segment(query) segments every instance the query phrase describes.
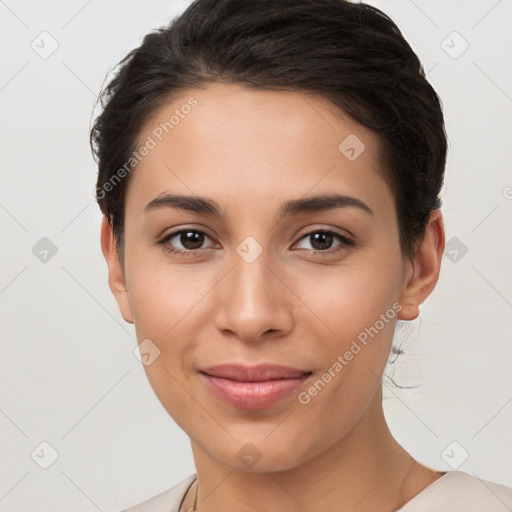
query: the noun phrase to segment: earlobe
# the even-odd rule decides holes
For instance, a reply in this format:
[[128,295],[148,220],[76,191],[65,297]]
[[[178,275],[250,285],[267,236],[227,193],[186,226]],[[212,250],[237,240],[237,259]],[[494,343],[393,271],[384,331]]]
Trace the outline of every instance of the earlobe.
[[437,209],[432,211],[426,227],[424,237],[417,245],[414,252],[411,263],[411,269],[406,278],[400,301],[402,309],[397,317],[402,320],[414,320],[419,314],[419,305],[424,302],[434,289],[439,277],[441,262],[445,244],[445,237],[443,219],[441,211]]
[[125,321],[133,324],[133,317],[130,305],[129,300],[125,276],[117,249],[112,227],[104,215],[101,230],[101,248],[107,264],[108,270],[108,280],[109,286],[115,298],[121,313]]

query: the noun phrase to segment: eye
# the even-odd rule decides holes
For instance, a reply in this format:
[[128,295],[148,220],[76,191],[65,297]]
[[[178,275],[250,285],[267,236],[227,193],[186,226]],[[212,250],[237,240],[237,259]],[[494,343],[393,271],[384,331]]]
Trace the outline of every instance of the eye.
[[205,238],[210,238],[202,231],[190,228],[185,228],[171,233],[167,235],[157,243],[162,245],[168,252],[189,255],[197,254],[200,249],[205,249],[202,245],[204,244]]
[[[182,228],[167,235],[157,243],[163,246],[167,252],[187,256],[197,255],[200,251],[214,247],[203,247],[206,238],[212,240],[205,232],[191,228]],[[345,250],[349,247],[355,245],[355,242],[349,238],[333,230],[327,229],[313,231],[304,234],[298,242],[309,240],[309,247],[303,248],[311,252],[332,254],[334,252]],[[333,243],[338,239],[338,244],[333,247]]]
[[[330,253],[343,250],[355,245],[355,242],[351,239],[333,230],[327,229],[323,229],[310,232],[301,237],[300,241],[309,240],[309,246],[304,249],[315,252],[326,252]],[[339,242],[332,250],[332,244],[337,238]]]

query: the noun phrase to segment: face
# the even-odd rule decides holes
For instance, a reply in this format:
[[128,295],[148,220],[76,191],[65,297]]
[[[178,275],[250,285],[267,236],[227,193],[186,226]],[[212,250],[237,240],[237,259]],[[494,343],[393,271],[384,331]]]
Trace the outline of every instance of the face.
[[[138,141],[150,148],[132,174],[125,201],[125,267],[126,293],[116,296],[125,319],[135,324],[138,342],[146,340],[152,362],[145,367],[151,385],[167,411],[201,449],[222,464],[248,470],[239,453],[249,441],[263,456],[254,471],[282,470],[301,464],[340,440],[359,422],[379,394],[379,380],[387,360],[397,319],[404,317],[401,304],[413,269],[401,252],[394,199],[384,177],[377,137],[320,96],[291,92],[258,91],[235,85],[212,84],[205,89],[192,89],[162,108],[147,121]],[[234,385],[200,372],[206,368],[227,363],[252,366],[264,363],[296,368],[303,377],[264,383]],[[191,197],[180,206],[179,196]]]

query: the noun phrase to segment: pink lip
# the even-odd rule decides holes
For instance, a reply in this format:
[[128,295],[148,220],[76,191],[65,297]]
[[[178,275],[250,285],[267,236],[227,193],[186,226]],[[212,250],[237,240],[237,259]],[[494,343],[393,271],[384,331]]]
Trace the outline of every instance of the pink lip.
[[225,364],[203,369],[198,372],[206,381],[211,391],[220,399],[239,408],[254,410],[262,409],[271,406],[291,393],[300,386],[309,378],[312,372],[277,365],[263,364],[251,367],[231,364]]

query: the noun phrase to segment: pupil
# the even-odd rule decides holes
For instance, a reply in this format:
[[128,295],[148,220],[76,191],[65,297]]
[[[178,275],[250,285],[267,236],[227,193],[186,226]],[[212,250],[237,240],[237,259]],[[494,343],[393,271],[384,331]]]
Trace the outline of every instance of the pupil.
[[204,235],[200,233],[195,232],[184,232],[181,234],[180,241],[185,248],[191,250],[195,249],[200,248],[203,243],[204,239]]
[[332,243],[333,236],[328,233],[316,233],[312,235],[312,241],[311,246],[316,250],[328,249]]
[[[181,242],[186,249],[192,250],[200,248],[204,241],[204,235],[200,233],[191,231],[189,232],[183,232],[181,235]],[[331,246],[333,237],[330,233],[316,233],[311,235],[312,241],[312,247],[316,250],[322,250],[327,249]]]

